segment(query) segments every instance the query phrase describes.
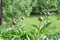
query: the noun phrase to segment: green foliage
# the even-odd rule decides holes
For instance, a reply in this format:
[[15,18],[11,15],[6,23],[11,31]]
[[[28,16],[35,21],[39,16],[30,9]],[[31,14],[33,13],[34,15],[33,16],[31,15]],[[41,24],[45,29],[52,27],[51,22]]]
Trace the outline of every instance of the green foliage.
[[[50,22],[46,24],[43,23],[42,24],[45,24],[41,26],[41,24],[40,25],[38,19],[35,17],[36,19],[33,18],[32,19],[34,19],[34,20],[31,20],[31,18],[30,18],[27,20],[26,18],[25,21],[26,24],[23,23],[23,21],[21,23],[20,16],[24,15],[29,16],[32,11],[32,13],[40,13],[40,12],[46,12],[46,11],[50,11],[50,12],[58,12],[59,13],[60,12],[60,5],[59,5],[60,4],[60,1],[59,0],[4,0],[2,1],[3,2],[3,18],[4,18],[4,20],[3,21],[5,22],[4,20],[6,20],[8,22],[4,23],[4,25],[1,26],[3,28],[0,28],[0,40],[43,40],[44,38],[43,38],[46,35],[49,39],[52,38],[51,40],[53,39],[54,40],[56,39],[56,40],[60,37],[58,35],[60,35],[60,34],[58,34],[59,31],[57,32],[55,31],[55,29],[54,29],[56,27],[56,28],[60,26],[60,24],[59,24],[59,19],[57,24],[59,24],[59,26],[57,26],[57,27],[56,26],[54,26],[57,21],[54,21],[55,19],[57,19],[56,17],[54,18],[51,17],[53,20],[54,21],[54,24],[52,24],[52,22]],[[13,18],[16,19],[17,24],[15,25],[12,24],[12,20]],[[50,31],[51,29],[54,29],[53,31]],[[49,19],[47,18],[47,20],[44,21],[48,21]],[[54,31],[54,34],[49,34],[52,33]],[[57,34],[55,35],[55,32],[56,32]],[[40,31],[43,31],[42,33]],[[28,23],[30,22],[31,24]],[[37,23],[36,21],[38,21]],[[37,24],[39,24],[38,26]],[[52,24],[52,26],[50,24]],[[51,36],[53,36],[53,38]],[[35,23],[33,24],[33,23]],[[48,28],[50,28],[48,29]],[[50,35],[52,35],[50,36]],[[42,36],[44,36],[42,37]],[[37,20],[36,20],[37,19]],[[30,21],[29,21],[30,20]],[[35,22],[34,21],[35,21]],[[36,23],[35,22],[36,22]],[[40,22],[41,23],[41,22]],[[31,25],[32,24],[32,25]],[[53,27],[54,27],[54,28]],[[49,29],[50,29],[50,30]],[[57,38],[58,37],[58,38]]]
[[[8,27],[4,28],[1,28],[0,31],[0,40],[35,40],[34,34],[35,36],[36,34],[36,38],[38,34],[36,33],[34,33],[38,31],[39,30],[35,31],[32,29],[27,28],[27,30],[21,27],[14,27],[16,28],[12,27]],[[35,27],[34,29],[36,29]],[[29,31],[28,32],[28,30],[29,30]]]
[[34,8],[32,12],[37,13],[49,11],[52,12],[56,12],[60,13],[59,10],[60,10],[60,6],[58,5],[60,5],[60,1],[58,0],[38,0],[38,4],[37,5],[39,6],[35,7]]
[[22,15],[27,15],[28,16],[32,10],[32,0],[28,1],[30,0],[21,0],[23,1],[19,0],[3,0],[3,5],[2,3],[3,7],[3,17],[5,18],[9,18],[7,17],[12,18],[12,17],[16,18],[20,17]]
[[[42,26],[41,27],[39,23],[41,23],[40,21],[38,21],[38,19],[37,19],[38,17],[32,17],[32,18],[31,17],[25,18],[24,22],[22,23],[22,26],[21,25],[10,25],[11,23],[10,22],[6,24],[5,24],[0,27],[0,40],[44,40],[45,38],[44,37],[47,36],[49,40],[52,40],[52,39],[55,40],[55,39],[57,40],[58,39],[59,40],[60,39],[60,33],[59,30],[60,30],[60,19],[57,21],[57,17],[56,16],[50,16],[48,20],[50,20],[50,22],[46,24],[45,24],[45,27],[44,24],[45,22],[42,22],[42,24],[41,24]],[[42,27],[42,29],[40,29]],[[39,32],[42,31],[42,32]],[[19,24],[21,24],[19,23]],[[54,18],[54,19],[53,18]],[[45,20],[46,21],[46,20]],[[52,22],[53,21],[53,22]],[[43,27],[42,26],[43,26]],[[40,27],[40,28],[39,28]]]
[[53,12],[58,12],[59,14],[60,10],[60,5],[59,7],[60,1],[58,0],[43,0],[45,1],[41,0],[21,0],[23,1],[19,0],[4,0],[2,4],[3,4],[3,17],[6,18],[10,17],[10,18],[14,17],[12,18],[17,18],[21,16],[22,15],[24,15],[29,16],[31,12],[37,14],[35,13],[46,12],[48,9],[48,11]]

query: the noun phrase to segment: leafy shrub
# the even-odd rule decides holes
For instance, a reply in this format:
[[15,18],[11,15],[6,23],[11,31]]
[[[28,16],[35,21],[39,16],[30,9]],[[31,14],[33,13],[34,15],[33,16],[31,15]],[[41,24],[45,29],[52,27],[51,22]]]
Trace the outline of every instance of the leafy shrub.
[[32,10],[33,13],[38,13],[43,12],[41,13],[48,11],[53,12],[57,13],[55,12],[60,13],[59,11],[60,9],[60,5],[59,7],[60,1],[58,0],[38,0],[37,6],[33,8],[33,12]]
[[3,17],[6,18],[10,17],[10,18],[14,17],[17,18],[21,16],[21,15],[25,15],[29,16],[31,12],[37,14],[35,13],[46,12],[48,9],[48,11],[53,12],[53,11],[56,12],[60,12],[59,8],[60,10],[59,6],[60,8],[59,3],[60,5],[59,1],[60,2],[59,0],[43,0],[45,1],[41,0],[21,0],[23,1],[19,0],[4,0],[3,3]]

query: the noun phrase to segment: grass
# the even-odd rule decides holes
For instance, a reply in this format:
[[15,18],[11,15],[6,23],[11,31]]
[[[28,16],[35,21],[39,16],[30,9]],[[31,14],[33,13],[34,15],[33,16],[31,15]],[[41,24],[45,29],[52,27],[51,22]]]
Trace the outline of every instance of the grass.
[[[52,15],[48,17],[50,18],[48,19],[51,23],[52,22],[45,30],[45,32],[49,33],[53,33],[52,34],[60,31],[60,19],[58,20],[56,19],[60,16]],[[40,22],[41,23],[38,19],[39,16],[32,16],[30,17],[26,17],[23,22],[24,25],[30,25],[28,27],[32,25],[33,24],[39,26]],[[43,25],[44,21],[43,21],[41,25]],[[46,17],[44,16],[43,16],[44,18]]]

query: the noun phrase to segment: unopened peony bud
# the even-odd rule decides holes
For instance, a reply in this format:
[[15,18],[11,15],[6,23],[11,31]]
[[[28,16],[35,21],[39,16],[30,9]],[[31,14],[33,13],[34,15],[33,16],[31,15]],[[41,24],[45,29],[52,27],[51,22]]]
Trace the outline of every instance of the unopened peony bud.
[[16,20],[13,20],[13,25],[16,25]]
[[50,13],[48,12],[46,12],[46,16],[50,16]]
[[24,17],[21,17],[22,20],[24,20]]
[[40,21],[43,21],[43,17],[41,15],[39,18]]

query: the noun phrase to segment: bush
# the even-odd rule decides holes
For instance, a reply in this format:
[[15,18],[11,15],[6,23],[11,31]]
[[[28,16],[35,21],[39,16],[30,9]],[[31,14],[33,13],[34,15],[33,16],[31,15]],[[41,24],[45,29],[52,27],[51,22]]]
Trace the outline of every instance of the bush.
[[36,8],[35,6],[32,12],[37,13],[49,11],[52,12],[58,12],[59,13],[60,8],[59,3],[60,5],[59,1],[60,2],[59,0],[38,0],[38,6]]
[[11,18],[18,18],[19,19],[21,15],[24,15],[29,16],[30,14],[34,14],[33,15],[38,13],[39,14],[42,12],[43,13],[47,11],[47,10],[51,12],[55,12],[60,13],[60,8],[59,3],[60,5],[59,1],[60,2],[59,0],[43,0],[45,1],[41,0],[21,0],[23,1],[19,0],[3,0],[3,17],[6,21],[8,19],[9,21],[10,19],[9,20],[8,17]]
[[21,0],[23,1],[19,0],[3,0],[3,17],[5,18],[9,18],[7,17],[12,18],[13,17],[17,18],[21,16],[22,15],[29,15],[30,11],[31,13],[32,7],[32,0],[28,1],[30,0]]

